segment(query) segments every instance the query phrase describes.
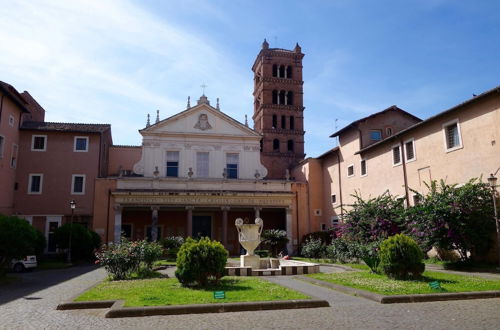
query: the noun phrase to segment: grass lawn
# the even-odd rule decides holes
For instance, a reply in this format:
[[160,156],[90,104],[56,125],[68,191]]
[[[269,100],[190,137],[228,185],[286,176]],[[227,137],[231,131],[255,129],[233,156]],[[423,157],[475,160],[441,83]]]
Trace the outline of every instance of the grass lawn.
[[175,266],[176,264],[176,260],[172,259],[161,259],[163,260],[159,260],[153,263],[155,267],[162,266]]
[[388,279],[385,275],[374,274],[367,270],[367,266],[364,266],[365,270],[357,272],[349,272],[329,274],[324,274],[320,273],[307,275],[309,277],[324,281],[342,285],[365,290],[384,295],[416,294],[433,293],[440,292],[430,288],[428,283],[436,280],[440,282],[441,287],[445,290],[441,292],[466,292],[477,291],[500,290],[500,280],[489,280],[478,277],[449,274],[440,272],[434,272],[428,271],[424,272],[422,280],[414,281],[405,281]]
[[71,265],[73,264],[60,261],[57,261],[48,260],[44,261],[40,261],[38,264],[37,269],[40,270],[58,269],[62,269],[67,268],[73,266]]
[[[177,279],[173,278],[165,279],[157,279],[126,281],[106,281],[91,289],[79,296],[75,301],[116,300],[121,299],[125,300],[125,306],[148,306],[194,304],[229,302],[262,301],[277,300],[306,299],[311,298],[300,293],[259,278],[251,277],[224,277],[218,286],[205,289],[195,289],[185,288],[181,286]],[[213,294],[214,291],[226,291],[226,299],[214,299]]]
[[307,262],[313,263],[328,264],[334,264],[334,262],[330,259],[326,259],[322,258],[318,259],[314,258],[296,257],[292,257],[292,260]]

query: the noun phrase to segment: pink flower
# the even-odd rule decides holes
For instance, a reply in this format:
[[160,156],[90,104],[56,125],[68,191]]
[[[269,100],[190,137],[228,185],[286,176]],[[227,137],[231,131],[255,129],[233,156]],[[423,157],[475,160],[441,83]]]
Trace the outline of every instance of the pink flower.
[[95,262],[95,264],[99,264],[100,262],[101,261],[97,259]]

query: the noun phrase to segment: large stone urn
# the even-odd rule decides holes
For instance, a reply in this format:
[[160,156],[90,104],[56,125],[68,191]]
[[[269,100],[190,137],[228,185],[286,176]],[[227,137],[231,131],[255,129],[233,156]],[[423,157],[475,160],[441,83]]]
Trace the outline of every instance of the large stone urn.
[[257,247],[261,242],[261,235],[263,227],[263,221],[260,217],[255,219],[255,224],[245,224],[242,218],[236,218],[235,225],[238,231],[238,238],[240,243],[247,252],[246,255],[240,255],[240,263],[241,267],[250,267],[254,269],[260,268],[260,257],[254,254],[254,252]]

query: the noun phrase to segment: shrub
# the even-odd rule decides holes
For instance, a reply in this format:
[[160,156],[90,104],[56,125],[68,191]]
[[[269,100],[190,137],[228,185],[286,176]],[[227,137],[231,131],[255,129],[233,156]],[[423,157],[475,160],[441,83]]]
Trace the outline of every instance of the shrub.
[[165,249],[165,253],[166,257],[172,259],[176,259],[178,251],[180,247],[184,242],[184,238],[180,236],[170,236],[172,237],[167,237],[161,240],[160,243],[163,247]]
[[188,238],[184,244],[179,249],[177,260],[177,269],[175,275],[181,284],[185,286],[189,286],[194,285],[204,287],[210,284],[218,284],[220,279],[224,276],[225,267],[227,262],[228,252],[220,242],[212,241],[208,238],[203,238],[199,240]]
[[379,272],[378,265],[379,267],[380,259],[379,254],[380,242],[373,242],[366,244],[357,246],[355,253],[359,259],[363,260],[368,267],[369,267],[372,272],[377,273]]
[[26,220],[13,216],[5,216],[0,214],[0,276],[4,275],[4,271],[12,259],[21,259],[28,255],[35,254],[41,245],[43,249],[40,237],[37,232]]
[[61,249],[69,249],[69,244],[70,232],[71,230],[71,258],[74,260],[91,260],[94,255],[94,251],[99,248],[100,242],[100,236],[93,235],[91,231],[82,225],[75,223],[67,223],[58,228],[55,232],[55,239],[57,247]]
[[135,271],[139,278],[151,277],[153,264],[157,260],[161,257],[163,250],[159,243],[143,241],[128,241],[123,238],[119,244],[111,244],[102,248],[100,252],[96,253],[97,261],[106,269],[112,280],[122,280],[130,278]]
[[111,243],[107,246],[103,246],[100,252],[96,253],[97,262],[104,266],[112,280],[123,280],[129,278],[132,273],[133,272],[138,270],[140,265],[140,250],[139,246],[140,242],[131,242],[123,239],[120,243],[115,244]]
[[167,237],[163,238],[160,242],[164,249],[177,249],[181,247],[181,246],[184,242],[184,238],[180,236],[170,236],[172,237]]
[[270,256],[270,254],[268,250],[255,250],[254,253],[262,258],[266,258]]
[[326,246],[322,241],[321,239],[308,238],[305,243],[306,244],[303,244],[301,252],[302,256],[309,258],[321,258],[325,256],[326,252]]
[[143,264],[143,268],[151,271],[153,267],[154,262],[160,259],[163,253],[163,249],[160,243],[153,242],[141,241],[139,246],[140,250],[140,259]]
[[312,239],[320,239],[322,243],[327,245],[331,243],[332,241],[332,235],[334,235],[334,232],[330,231],[317,231],[319,232],[315,232],[309,233],[303,236],[302,241],[303,245],[307,240]]
[[279,252],[283,250],[286,246],[289,240],[287,237],[287,233],[283,230],[273,229],[264,230],[261,237],[263,242],[261,244],[269,250],[270,250],[273,257],[277,257]]
[[380,247],[379,255],[380,259],[379,267],[379,271],[391,278],[405,280],[411,277],[417,278],[423,273],[425,266],[422,262],[423,256],[423,252],[414,240],[411,238],[402,234],[398,234],[383,241]]
[[358,258],[357,247],[357,243],[351,241],[345,238],[341,237],[340,238],[334,239],[330,245],[326,249],[326,256],[331,259],[342,263],[346,263]]

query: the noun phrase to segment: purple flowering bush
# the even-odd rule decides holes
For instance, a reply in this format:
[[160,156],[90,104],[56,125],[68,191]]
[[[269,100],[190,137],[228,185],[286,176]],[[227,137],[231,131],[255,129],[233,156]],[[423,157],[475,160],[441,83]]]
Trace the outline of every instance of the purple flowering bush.
[[343,216],[344,224],[341,235],[345,239],[357,242],[361,244],[366,244],[375,242],[379,242],[389,237],[402,232],[405,228],[405,216],[404,199],[398,198],[389,194],[385,194],[365,201],[357,194],[353,196],[356,198],[355,204],[351,205],[352,209]]
[[474,178],[462,186],[446,184],[442,179],[439,183],[433,180],[428,187],[430,192],[425,195],[419,195],[420,203],[406,211],[407,225],[406,233],[412,237],[424,251],[428,251],[434,246],[449,250],[457,250],[460,255],[462,261],[468,261],[475,255],[481,254],[487,251],[491,245],[491,235],[495,229],[491,191],[489,185]]

